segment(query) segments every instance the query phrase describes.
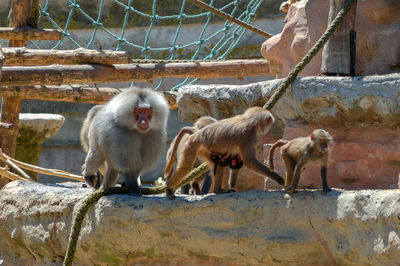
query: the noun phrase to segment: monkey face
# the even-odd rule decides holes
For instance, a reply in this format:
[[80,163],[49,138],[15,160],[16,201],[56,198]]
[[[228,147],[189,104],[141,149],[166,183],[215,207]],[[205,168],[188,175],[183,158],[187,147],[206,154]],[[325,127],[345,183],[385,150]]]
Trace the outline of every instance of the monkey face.
[[145,133],[149,130],[150,126],[150,122],[152,117],[152,108],[148,107],[136,107],[134,110],[134,115],[136,123],[137,128],[139,132],[144,133]]
[[321,139],[319,142],[320,146],[319,144],[321,152],[325,153],[328,152],[329,148],[329,143],[330,145],[331,141],[330,139]]

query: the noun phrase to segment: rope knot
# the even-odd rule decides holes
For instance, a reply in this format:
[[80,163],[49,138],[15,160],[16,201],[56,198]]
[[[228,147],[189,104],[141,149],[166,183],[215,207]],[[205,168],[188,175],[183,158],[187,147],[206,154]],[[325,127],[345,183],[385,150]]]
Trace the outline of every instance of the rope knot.
[[178,20],[183,21],[187,19],[187,15],[186,14],[182,14],[178,16]]
[[80,5],[79,4],[72,3],[68,6],[71,8],[78,9],[80,9]]
[[94,21],[92,24],[98,27],[102,27],[104,25],[100,22]]

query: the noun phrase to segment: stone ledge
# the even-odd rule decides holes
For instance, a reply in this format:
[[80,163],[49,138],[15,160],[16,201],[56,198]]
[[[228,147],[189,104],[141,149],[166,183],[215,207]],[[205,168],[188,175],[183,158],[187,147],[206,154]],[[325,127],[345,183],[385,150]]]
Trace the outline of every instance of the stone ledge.
[[[183,263],[193,265],[244,265],[331,264],[330,253],[340,265],[368,264],[385,265],[397,263],[400,259],[400,190],[368,190],[352,191],[336,190],[326,196],[315,190],[306,190],[291,196],[281,191],[252,191],[219,195],[193,196],[182,196],[174,201],[167,201],[163,195],[147,196],[136,200],[128,195],[115,195],[102,198],[90,209],[83,224],[74,263],[87,265],[132,264],[136,263],[161,265]],[[0,252],[5,264],[31,264],[61,262],[67,245],[73,209],[76,203],[92,190],[81,187],[81,183],[64,183],[48,185],[14,181],[5,186],[0,192]]]
[[[279,126],[283,129],[289,120],[301,120],[305,122],[329,127],[346,128],[356,127],[363,128],[371,126],[378,127],[396,128],[400,126],[400,72],[386,75],[351,77],[304,77],[296,79],[272,110],[273,114],[280,120]],[[224,118],[241,113],[250,106],[261,106],[266,103],[269,98],[280,84],[283,79],[277,79],[245,85],[194,85],[186,86],[180,89],[177,98],[178,108],[183,120],[193,121],[204,115],[211,115],[218,119]]]
[[64,116],[57,114],[37,113],[39,114],[31,113],[21,113],[19,116],[20,121],[19,124],[19,135],[17,141],[18,144],[23,146],[30,145],[36,145],[42,143],[56,134],[62,126],[65,120]]

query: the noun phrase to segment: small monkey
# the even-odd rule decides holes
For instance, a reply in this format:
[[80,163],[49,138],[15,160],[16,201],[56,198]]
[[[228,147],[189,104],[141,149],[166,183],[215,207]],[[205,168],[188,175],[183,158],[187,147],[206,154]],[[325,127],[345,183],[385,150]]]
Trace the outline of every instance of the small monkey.
[[[197,196],[203,192],[207,194],[211,185],[211,180],[206,180],[211,177],[206,172],[205,176],[200,177],[186,186],[182,187],[182,191],[187,195],[191,186],[194,191]],[[208,125],[217,121],[215,118],[208,116],[203,116],[198,119],[191,128],[195,131],[200,129]],[[181,141],[177,147],[176,159],[178,162],[182,160],[181,156],[183,145],[188,139],[189,135],[184,135],[181,140]],[[170,146],[167,152],[166,159],[167,162],[170,161],[177,138],[176,136],[172,141]],[[164,171],[164,176],[171,174],[173,164],[169,164],[170,167]],[[194,167],[198,167],[201,163],[200,159],[196,159]],[[203,184],[203,188],[201,190],[199,183],[204,177],[205,180]]]
[[[131,88],[121,92],[104,105],[94,106],[88,113],[81,130],[81,143],[87,154],[82,173],[86,181],[90,186],[107,188],[115,185],[120,176],[128,187],[131,195],[141,196],[138,181],[138,177],[143,173],[153,169],[162,156],[166,141],[166,128],[169,111],[169,106],[164,97],[149,89]],[[102,178],[96,174],[99,169],[105,177]]]
[[[270,112],[260,107],[251,107],[246,110],[244,114],[214,122],[199,130],[195,130],[187,127],[182,128],[177,137],[170,160],[166,165],[167,181],[167,195],[168,199],[174,199],[174,188],[193,168],[194,163],[197,157],[204,159],[208,164],[211,169],[215,165],[215,161],[211,159],[211,154],[216,154],[225,157],[226,155],[230,158],[240,158],[249,169],[271,178],[283,186],[284,180],[279,174],[272,171],[266,166],[257,160],[256,155],[256,149],[257,137],[268,133],[269,129],[274,122],[274,118]],[[191,134],[184,143],[181,152],[182,159],[177,164],[175,172],[171,173],[168,169],[172,168],[180,141],[185,134]],[[219,171],[223,171],[223,167],[217,167],[216,171],[218,176]],[[220,187],[221,184],[215,184]]]
[[318,129],[313,131],[311,135],[307,137],[300,137],[289,141],[281,139],[274,143],[270,149],[269,154],[269,166],[272,171],[274,169],[273,162],[273,155],[276,148],[280,147],[280,151],[287,170],[285,184],[285,190],[289,193],[294,193],[298,185],[300,176],[302,172],[307,164],[315,161],[319,161],[321,166],[321,175],[323,190],[324,194],[332,190],[327,185],[327,165],[329,154],[329,145],[333,140],[330,134],[326,131],[322,129]]

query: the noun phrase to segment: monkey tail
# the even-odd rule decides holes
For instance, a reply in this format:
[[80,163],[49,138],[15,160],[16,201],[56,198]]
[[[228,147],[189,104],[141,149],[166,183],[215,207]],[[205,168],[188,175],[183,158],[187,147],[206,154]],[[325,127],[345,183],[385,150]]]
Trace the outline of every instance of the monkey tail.
[[165,169],[164,172],[164,177],[165,177],[169,176],[173,168],[174,164],[176,160],[176,155],[178,146],[182,138],[185,134],[193,134],[196,130],[195,128],[191,127],[183,127],[178,134],[175,141],[173,149],[171,155],[166,163]]
[[275,150],[280,147],[284,145],[290,141],[281,139],[277,141],[272,145],[272,146],[269,151],[268,157],[268,161],[269,165],[268,165],[271,170],[274,170],[273,159],[273,155]]

